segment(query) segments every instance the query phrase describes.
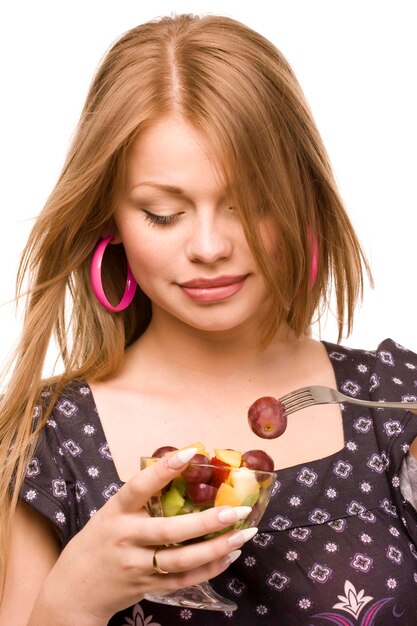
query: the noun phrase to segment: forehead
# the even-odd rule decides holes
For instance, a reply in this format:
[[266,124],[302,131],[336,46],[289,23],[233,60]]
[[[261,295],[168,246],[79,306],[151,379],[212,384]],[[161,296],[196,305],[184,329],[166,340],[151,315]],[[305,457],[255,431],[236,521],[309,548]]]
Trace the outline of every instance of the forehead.
[[183,118],[179,116],[170,116],[161,119],[139,134],[130,147],[127,158],[127,171],[129,186],[138,185],[144,181],[159,184],[162,191],[174,194],[196,182],[215,185],[224,189],[226,185],[212,147],[208,140]]

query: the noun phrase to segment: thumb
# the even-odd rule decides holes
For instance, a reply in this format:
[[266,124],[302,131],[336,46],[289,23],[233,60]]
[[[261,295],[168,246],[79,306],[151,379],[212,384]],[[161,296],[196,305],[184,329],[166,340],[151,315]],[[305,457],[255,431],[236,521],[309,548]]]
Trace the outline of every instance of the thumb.
[[157,493],[183,470],[191,459],[199,450],[193,447],[184,449],[164,457],[135,474],[130,480],[126,482],[115,496],[119,504],[124,511],[136,511],[145,506],[150,497]]

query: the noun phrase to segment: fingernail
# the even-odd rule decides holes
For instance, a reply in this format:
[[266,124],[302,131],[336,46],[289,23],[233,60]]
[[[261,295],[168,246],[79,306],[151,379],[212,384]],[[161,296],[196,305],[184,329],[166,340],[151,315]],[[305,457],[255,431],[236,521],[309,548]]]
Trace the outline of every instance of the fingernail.
[[198,452],[198,448],[192,447],[194,448],[189,448],[179,451],[173,455],[169,456],[167,459],[167,466],[172,469],[179,469],[186,463],[191,460],[192,457]]
[[236,507],[232,507],[223,509],[218,513],[218,518],[222,523],[229,524],[233,523],[239,520],[245,519],[249,515],[252,510],[252,507],[246,506],[240,506]]
[[226,567],[228,566],[239,558],[242,552],[241,550],[235,550],[230,553],[225,557],[224,558],[221,563],[222,566]]
[[240,546],[244,543],[251,539],[257,534],[258,530],[255,526],[254,528],[249,528],[239,531],[233,535],[228,539],[228,543],[231,547],[235,547]]

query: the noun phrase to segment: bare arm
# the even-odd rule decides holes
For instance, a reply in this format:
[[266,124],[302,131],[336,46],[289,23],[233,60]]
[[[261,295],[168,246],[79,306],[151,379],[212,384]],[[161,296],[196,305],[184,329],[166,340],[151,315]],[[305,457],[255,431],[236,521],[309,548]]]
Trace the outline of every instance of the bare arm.
[[5,626],[12,623],[16,626],[23,626],[27,624],[32,610],[45,579],[55,563],[59,555],[59,545],[55,534],[49,522],[26,504],[19,502],[17,508],[13,527],[9,563],[6,573],[6,579],[3,600],[0,607],[0,626]]
[[19,501],[13,525],[12,537],[3,599],[0,608],[0,626],[44,626],[48,623],[52,623],[56,626],[73,626],[75,618],[78,626],[104,626],[104,622],[94,617],[83,614],[79,616],[72,609],[69,613],[66,609],[65,599],[54,594],[54,584],[49,585],[48,581],[52,574],[60,556],[60,546],[55,531],[48,520],[24,503]]

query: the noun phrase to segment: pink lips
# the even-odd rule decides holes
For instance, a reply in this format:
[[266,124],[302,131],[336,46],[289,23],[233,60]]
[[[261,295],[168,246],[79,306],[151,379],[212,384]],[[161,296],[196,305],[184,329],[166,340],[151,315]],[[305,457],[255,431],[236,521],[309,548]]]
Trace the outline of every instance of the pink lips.
[[232,276],[224,275],[212,279],[204,278],[198,278],[179,284],[188,297],[198,302],[212,302],[228,298],[232,296],[242,288],[248,275],[242,275]]

